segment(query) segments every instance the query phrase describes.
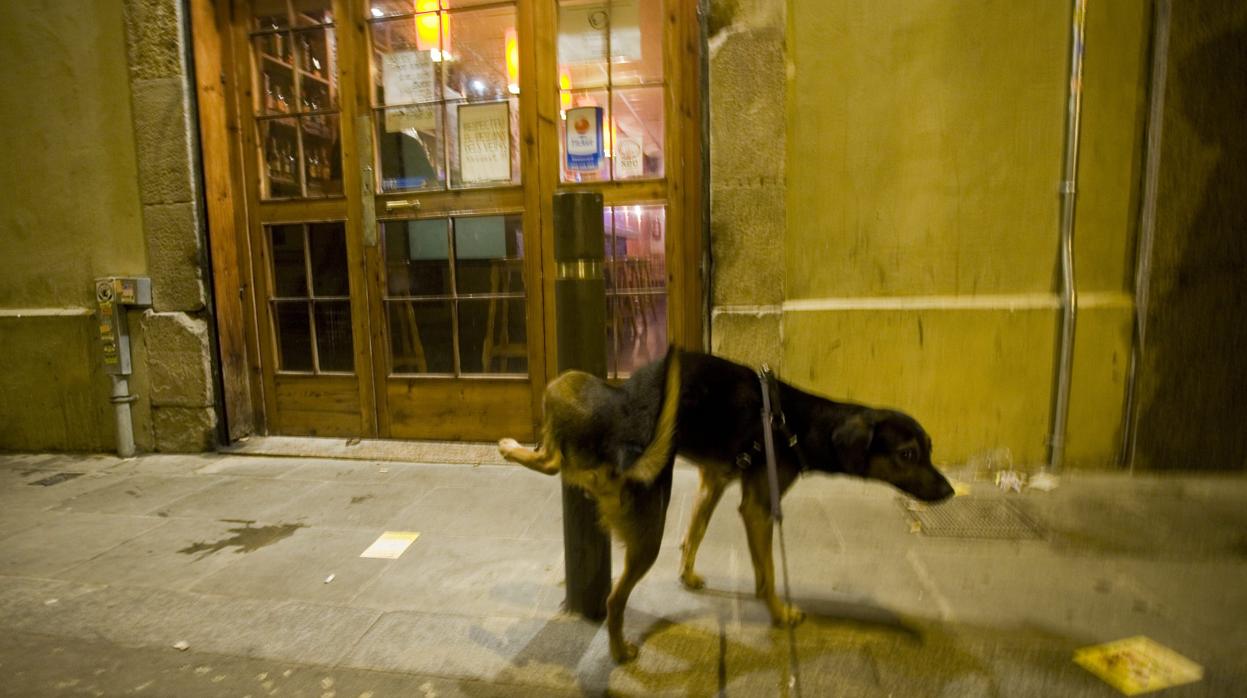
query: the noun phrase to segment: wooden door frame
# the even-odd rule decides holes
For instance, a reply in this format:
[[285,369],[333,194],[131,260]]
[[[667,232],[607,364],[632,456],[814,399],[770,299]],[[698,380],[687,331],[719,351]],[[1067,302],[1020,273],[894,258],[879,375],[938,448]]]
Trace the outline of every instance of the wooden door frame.
[[[216,319],[226,390],[226,409],[231,425],[250,412],[255,433],[268,433],[276,410],[276,388],[261,363],[276,356],[264,331],[267,297],[255,287],[266,275],[267,256],[258,215],[259,191],[248,191],[246,169],[259,167],[248,155],[254,134],[250,104],[242,104],[240,85],[251,85],[250,61],[237,58],[250,50],[248,32],[235,20],[233,0],[189,0],[208,220]],[[598,184],[608,202],[665,194],[667,207],[667,285],[669,338],[686,348],[703,349],[705,269],[703,265],[704,195],[702,185],[702,111],[703,105],[701,17],[695,0],[667,0],[664,5],[666,26],[677,30],[664,32],[664,79],[678,82],[665,93],[665,190],[647,182]],[[556,0],[517,0],[517,23],[533,40],[520,42],[521,93],[536,94],[536,107],[520,113],[520,146],[525,175],[539,186],[523,186],[524,207],[538,234],[526,236],[526,265],[535,280],[528,303],[542,331],[528,335],[544,362],[529,362],[534,430],[541,413],[541,386],[557,371],[553,251],[549,244],[554,226],[552,192],[565,188],[559,181],[558,98],[552,85],[541,87],[538,75],[557,75],[556,35],[536,29],[556,25]],[[386,433],[386,362],[359,353],[358,346],[383,346],[384,328],[381,306],[368,291],[384,280],[367,276],[367,269],[380,270],[380,247],[362,244],[363,197],[347,195],[346,213],[358,390],[362,436]],[[367,75],[368,24],[364,10],[366,0],[334,0],[335,28],[340,54],[365,63],[342,68],[340,131],[353,133],[356,116],[371,113],[370,94],[352,76]],[[343,192],[360,192],[361,182],[354,138],[342,138]],[[366,304],[367,313],[354,312],[356,297]],[[472,190],[458,192],[469,199]]]

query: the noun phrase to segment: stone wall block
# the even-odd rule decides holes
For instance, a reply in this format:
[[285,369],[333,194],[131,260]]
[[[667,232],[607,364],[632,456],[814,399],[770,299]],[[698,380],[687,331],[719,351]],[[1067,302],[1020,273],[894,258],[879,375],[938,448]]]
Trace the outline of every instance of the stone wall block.
[[214,446],[216,419],[215,413],[211,407],[192,407],[162,406],[153,408],[153,418],[156,441],[156,450],[161,452],[194,453],[211,450]]
[[731,313],[715,312],[712,318],[712,353],[751,366],[759,366],[765,362],[778,372],[781,368],[782,359],[781,314],[777,312],[755,313]]
[[132,83],[132,98],[136,145],[138,160],[140,201],[144,204],[160,204],[190,202],[194,200],[190,165],[189,130],[185,102],[185,85],[180,77],[147,80],[137,80]]
[[711,194],[711,245],[714,263],[714,277],[712,287],[713,304],[772,305],[782,303],[784,296],[784,270],[785,192],[782,187],[770,186],[743,188],[715,186]]
[[[151,401],[154,414],[157,407],[206,407],[210,410],[213,403],[213,394],[208,327],[206,322],[183,313],[163,313],[147,311],[142,322],[148,351]],[[160,449],[161,433],[158,422],[156,428],[157,442]]]
[[180,3],[176,0],[126,0],[124,13],[127,38],[128,62],[132,80],[146,80],[179,76],[184,72],[182,59]]
[[201,272],[201,247],[195,207],[190,203],[164,205],[152,205],[144,207],[143,221],[148,248],[148,262],[153,283],[154,309],[158,311],[198,311],[205,305],[205,290]]
[[785,169],[786,104],[785,99],[786,70],[783,29],[765,27],[725,31],[720,40],[712,42],[710,62],[710,151],[712,183],[728,186],[744,183],[782,185]]

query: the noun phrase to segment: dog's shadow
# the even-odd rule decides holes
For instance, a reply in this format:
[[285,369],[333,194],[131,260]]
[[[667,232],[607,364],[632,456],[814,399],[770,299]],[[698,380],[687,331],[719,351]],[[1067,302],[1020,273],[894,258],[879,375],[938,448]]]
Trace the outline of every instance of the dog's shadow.
[[[625,632],[641,649],[636,661],[617,666],[610,657],[604,625],[565,615],[548,620],[510,659],[510,668],[497,678],[526,684],[536,679],[551,686],[595,693],[616,689],[625,693],[678,691],[689,695],[718,695],[739,682],[756,689],[784,683],[788,678],[790,653],[795,646],[798,665],[811,666],[825,662],[859,661],[870,646],[882,643],[922,643],[921,628],[892,611],[866,600],[814,598],[793,599],[807,614],[791,637],[786,628],[772,626],[765,607],[749,593],[704,588],[696,594],[707,601],[701,608],[660,616],[630,607]],[[863,680],[870,680],[869,671],[863,668]]]

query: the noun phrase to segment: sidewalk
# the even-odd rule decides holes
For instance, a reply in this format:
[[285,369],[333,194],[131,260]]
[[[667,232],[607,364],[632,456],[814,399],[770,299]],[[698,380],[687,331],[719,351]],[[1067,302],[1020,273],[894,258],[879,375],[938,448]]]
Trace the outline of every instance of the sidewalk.
[[[238,455],[148,456],[124,461],[104,455],[0,455],[0,695],[311,696],[319,697],[580,695],[783,695],[788,674],[789,635],[771,628],[761,603],[752,598],[753,579],[733,486],[713,518],[698,563],[709,590],[686,592],[676,581],[679,545],[696,487],[696,471],[678,465],[663,554],[630,601],[624,633],[642,647],[636,663],[618,668],[609,658],[604,627],[559,613],[564,590],[558,481],[519,468]],[[1070,660],[1076,648],[1143,634],[1204,666],[1204,680],[1163,691],[1164,696],[1231,696],[1247,692],[1247,476],[1141,477],[1074,474],[1052,492],[1002,493],[986,481],[944,509],[910,511],[898,493],[884,486],[816,475],[799,481],[784,506],[792,595],[810,616],[794,633],[803,696],[1111,696],[1120,694]],[[386,530],[418,531],[421,537],[397,560],[362,559],[359,554]],[[984,529],[968,533],[1012,538],[947,537],[940,528],[968,523]]]

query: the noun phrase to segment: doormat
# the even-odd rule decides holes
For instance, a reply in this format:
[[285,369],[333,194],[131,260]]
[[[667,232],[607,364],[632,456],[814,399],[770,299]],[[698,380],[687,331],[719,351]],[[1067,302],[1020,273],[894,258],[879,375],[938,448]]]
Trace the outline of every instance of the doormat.
[[1124,694],[1132,696],[1201,680],[1203,676],[1203,668],[1180,654],[1144,636],[1138,636],[1080,649],[1074,653],[1074,662],[1091,672]]

